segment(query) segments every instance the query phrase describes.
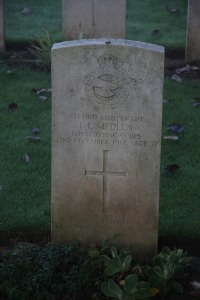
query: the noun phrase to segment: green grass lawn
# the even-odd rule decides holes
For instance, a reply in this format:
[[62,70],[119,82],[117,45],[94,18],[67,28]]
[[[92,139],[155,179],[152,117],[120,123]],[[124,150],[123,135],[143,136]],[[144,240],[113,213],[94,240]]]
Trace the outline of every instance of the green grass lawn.
[[[38,37],[44,35],[44,29],[48,30],[51,35],[53,36],[56,41],[62,41],[61,26],[61,7],[62,1],[58,0],[50,0],[46,1],[44,0],[40,0],[18,1],[6,0],[5,3],[5,35],[7,44],[13,43],[17,44],[29,42],[35,40],[35,37]],[[27,14],[23,14],[22,12],[25,7],[31,11]]]
[[[187,0],[176,0],[172,1],[154,0],[145,0],[141,1],[127,0],[127,38],[132,40],[136,40],[162,45],[168,48],[177,49],[184,49],[185,47],[186,36],[187,18]],[[158,34],[153,34],[154,30],[159,30]],[[172,12],[177,9],[177,12]]]
[[[50,73],[45,73],[21,67],[8,67],[4,59],[0,59],[0,111],[1,129],[0,158],[0,233],[6,235],[12,232],[36,231],[49,232],[51,219],[50,204],[51,181],[50,177],[51,161],[51,98],[48,93],[48,100],[41,102],[31,90],[35,88],[50,88]],[[200,122],[198,106],[193,106],[190,100],[195,97],[200,95],[200,80],[185,80],[180,83],[171,80],[166,76],[164,84],[164,99],[170,100],[163,106],[163,127],[162,136],[177,134],[166,130],[168,124],[179,123],[185,127],[185,132],[181,134],[178,141],[162,140],[161,171],[159,236],[185,237],[200,237],[200,229],[199,214],[200,210],[199,193],[200,142],[199,135]],[[172,49],[184,49],[185,43],[187,0],[164,1],[154,0],[138,1],[128,0],[127,5],[127,38],[134,40],[138,40],[165,45]],[[5,6],[6,40],[10,43],[20,43],[31,41],[34,36],[43,35],[43,27],[47,28],[57,41],[61,38],[61,0],[55,0],[31,0],[26,3],[22,1],[15,1],[7,0]],[[31,142],[25,138],[33,134],[32,129],[37,126],[41,129],[39,142]],[[164,170],[166,165],[176,164],[181,167],[173,176],[166,176]],[[22,9],[27,6],[31,11],[29,15],[22,15]],[[10,103],[17,103],[17,109],[13,110],[8,109]],[[156,36],[152,36],[151,32],[157,28],[161,32]],[[31,160],[28,164],[23,158],[27,153]],[[172,13],[171,9],[178,9],[179,13]],[[11,69],[13,73],[7,72]]]
[[[200,144],[199,133],[200,123],[199,114],[200,112],[199,107],[192,105],[191,99],[200,95],[200,84],[199,80],[187,81],[180,83],[174,82],[166,77],[164,85],[164,99],[172,100],[164,104],[163,113],[163,137],[175,134],[166,129],[168,124],[178,123],[184,126],[186,132],[178,134],[179,141],[162,140],[161,174],[160,203],[160,222],[159,231],[161,235],[181,236],[189,238],[190,237],[200,236],[200,229],[199,214],[200,210],[199,195],[199,177],[200,155]],[[176,163],[181,168],[172,176],[168,176],[164,175],[164,170],[165,166]]]
[[[126,38],[129,39],[159,44],[171,48],[184,49],[185,47],[187,19],[187,0],[144,0],[140,1],[132,0],[127,0],[127,9]],[[26,2],[21,0],[17,1],[7,0],[5,3],[5,22],[6,40],[8,44],[29,42],[34,40],[35,38],[44,34],[44,28],[47,29],[56,41],[62,41],[62,13],[61,0],[30,0]],[[22,12],[24,8],[28,8],[31,12],[25,15]],[[159,33],[155,35],[151,33],[158,28]]]
[[[51,137],[51,96],[45,102],[41,102],[31,90],[34,88],[46,88],[50,87],[50,74],[27,70],[15,69],[13,74],[7,74],[7,69],[5,66],[0,73],[0,96],[1,100],[0,107],[0,117],[1,121],[0,166],[1,173],[0,178],[1,191],[0,196],[1,215],[0,220],[0,231],[31,230],[31,229],[48,231],[50,227],[50,159]],[[41,130],[40,134],[41,142],[32,142],[26,139],[27,136],[34,136],[32,129],[39,126]],[[18,107],[13,111],[8,109],[10,103],[16,103]],[[25,154],[29,155],[31,162],[27,164],[23,158]]]

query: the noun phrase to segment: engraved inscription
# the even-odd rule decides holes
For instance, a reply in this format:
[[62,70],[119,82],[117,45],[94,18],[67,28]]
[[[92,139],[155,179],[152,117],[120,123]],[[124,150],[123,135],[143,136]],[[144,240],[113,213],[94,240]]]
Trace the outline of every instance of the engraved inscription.
[[149,123],[148,118],[143,116],[137,115],[117,115],[91,114],[71,113],[68,117],[71,123],[71,127],[72,129],[67,136],[62,136],[56,137],[55,142],[71,144],[87,144],[108,145],[121,146],[125,145],[130,144],[135,147],[141,147],[156,148],[160,143],[156,140],[152,140],[148,135],[148,133],[145,129]]
[[126,171],[122,172],[116,172],[108,171],[108,166],[107,168],[108,160],[108,154],[109,150],[103,150],[103,170],[101,171],[91,171],[85,170],[85,176],[92,175],[99,175],[103,176],[103,184],[102,207],[102,211],[100,212],[104,213],[106,212],[106,208],[107,190],[107,176],[121,176],[126,177]]
[[99,68],[96,69],[89,74],[79,79],[85,84],[86,94],[88,98],[92,103],[96,104],[100,107],[106,109],[112,109],[117,107],[123,104],[127,99],[129,94],[127,86],[128,84],[132,83],[136,84],[136,80],[127,76],[123,70],[123,69],[118,66],[117,58],[107,52],[98,58]]
[[[124,228],[124,230],[131,232],[135,234],[136,234],[135,228],[142,227],[148,228],[150,230],[155,230],[157,227],[157,223],[153,221],[150,221],[144,218],[142,219],[132,218],[134,219],[115,219],[112,217],[107,218],[103,218],[99,217],[101,218],[97,218],[96,222],[99,224],[98,228],[99,229],[95,231],[95,234],[100,234],[100,235],[106,231],[112,230],[113,226],[119,226]],[[84,220],[81,219],[74,216],[72,217],[71,215],[70,220],[70,222],[73,227],[74,228],[85,231],[85,234],[88,235],[90,234],[90,228],[86,228]]]

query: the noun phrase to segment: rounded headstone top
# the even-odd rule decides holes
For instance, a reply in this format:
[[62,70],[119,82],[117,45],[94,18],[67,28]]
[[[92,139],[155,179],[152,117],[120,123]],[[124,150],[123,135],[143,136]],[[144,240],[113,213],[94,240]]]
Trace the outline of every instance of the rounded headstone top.
[[104,45],[109,46],[111,45],[118,46],[135,47],[148,49],[154,51],[162,52],[164,53],[165,48],[162,46],[157,45],[143,42],[137,41],[128,40],[120,39],[104,39],[100,38],[98,39],[85,39],[79,40],[67,41],[59,43],[54,44],[52,48],[52,50],[54,50],[62,48],[71,47],[99,45]]

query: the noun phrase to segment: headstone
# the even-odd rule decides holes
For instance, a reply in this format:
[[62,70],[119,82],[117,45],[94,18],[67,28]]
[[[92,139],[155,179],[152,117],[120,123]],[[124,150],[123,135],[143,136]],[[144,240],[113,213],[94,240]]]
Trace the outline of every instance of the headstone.
[[52,240],[64,243],[78,240],[85,244],[95,243],[102,244],[104,240],[119,234],[118,246],[131,247],[137,257],[150,258],[156,254],[157,246],[159,191],[160,151],[161,129],[162,96],[164,53],[163,47],[139,42],[116,40],[96,39],[98,40],[84,40],[54,44],[52,52],[53,120],[52,147]]
[[66,40],[71,40],[83,38],[85,39],[92,38],[125,38],[126,9],[126,0],[63,0],[63,6],[62,10],[63,16],[63,34]]
[[0,51],[3,51],[5,47],[4,42],[4,20],[3,5],[3,0],[0,0]]
[[200,1],[198,0],[189,0],[188,3],[188,19],[187,32],[186,51],[186,60],[187,62],[196,61],[200,61]]

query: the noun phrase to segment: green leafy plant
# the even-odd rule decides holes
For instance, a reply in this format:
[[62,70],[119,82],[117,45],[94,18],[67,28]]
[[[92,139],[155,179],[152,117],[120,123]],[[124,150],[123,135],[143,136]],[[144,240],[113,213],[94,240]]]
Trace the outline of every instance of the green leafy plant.
[[176,250],[172,251],[166,247],[154,258],[151,266],[134,266],[132,262],[132,257],[127,250],[122,250],[118,252],[115,247],[111,247],[107,244],[100,247],[93,244],[88,248],[83,247],[78,243],[66,245],[57,245],[50,243],[42,246],[23,243],[15,243],[12,248],[0,250],[0,297],[7,299],[17,300],[26,299],[50,299],[54,300],[61,299],[79,300],[87,298],[92,299],[102,299],[106,296],[114,299],[123,300],[149,299],[159,293],[162,298],[172,287],[177,292],[182,292],[182,286],[175,280],[185,274],[184,267],[190,262],[191,258],[188,258],[183,250]]
[[153,260],[152,266],[147,268],[145,271],[145,273],[148,277],[149,284],[153,287],[158,287],[159,293],[163,298],[172,288],[176,292],[183,293],[183,288],[181,284],[176,280],[186,275],[185,270],[185,266],[189,264],[191,260],[191,257],[187,257],[187,252],[185,252],[181,249],[176,249],[172,251],[166,246],[161,249],[162,250]]
[[126,272],[130,269],[131,265],[132,258],[128,251],[122,249],[118,256],[118,254],[117,251],[115,247],[110,248],[111,258],[109,256],[105,255],[102,256],[102,259],[105,267],[104,274],[107,276],[112,276],[118,273],[122,274]]
[[[110,247],[107,255],[100,256],[104,266],[104,276],[108,277],[112,277],[114,279],[109,279],[101,285],[101,290],[106,297],[111,297],[115,299],[124,300],[147,299],[150,297],[152,297],[158,293],[158,290],[154,288],[151,288],[149,282],[145,282],[144,280],[141,280],[141,278],[146,279],[143,273],[143,269],[138,265],[133,268],[132,261],[132,257],[129,251],[123,249],[118,253],[116,247]],[[140,276],[142,272],[143,276]],[[134,274],[137,272],[139,274]]]
[[84,39],[84,32],[82,30],[79,34],[79,40]]
[[35,37],[35,44],[34,44],[28,49],[30,54],[33,56],[36,66],[42,70],[49,71],[51,68],[51,50],[52,46],[54,43],[54,41],[48,30],[45,29],[45,36],[43,37]]
[[124,279],[126,280],[121,281],[119,285],[115,283],[112,279],[109,279],[108,282],[102,284],[101,287],[101,291],[108,297],[121,300],[128,300],[145,299],[149,299],[150,293],[150,284],[147,282],[142,281],[138,282],[138,276],[135,274],[130,274]]
[[64,246],[60,245],[48,244],[43,246],[39,246],[30,244],[20,244],[15,245],[14,249],[11,249],[0,251],[0,295],[6,297],[5,299],[19,300],[24,299],[54,299],[56,300],[59,294],[60,299],[68,299],[72,300],[81,299],[82,295],[88,296],[93,293],[93,286],[95,286],[97,268],[95,263],[88,259],[87,249],[81,247],[78,243]]
[[180,249],[175,249],[172,251],[167,247],[163,247],[162,251],[153,259],[151,266],[138,266],[133,267],[131,263],[132,259],[131,255],[125,250],[122,250],[118,255],[116,248],[112,247],[110,250],[110,257],[106,255],[103,255],[103,263],[105,268],[104,273],[105,276],[112,276],[113,278],[102,284],[101,287],[102,292],[108,297],[121,300],[132,299],[149,299],[149,297],[154,297],[158,292],[161,297],[165,297],[172,288],[175,292],[182,293],[183,291],[183,286],[176,280],[186,275],[185,268],[190,262],[192,258],[187,257],[187,253]]

